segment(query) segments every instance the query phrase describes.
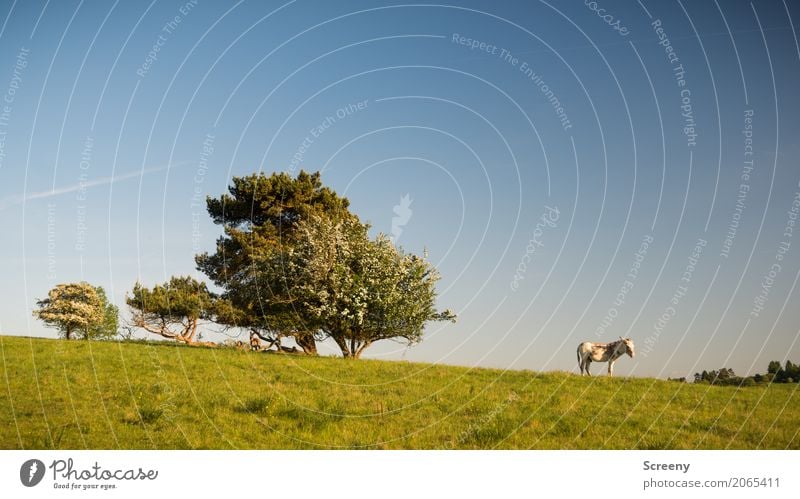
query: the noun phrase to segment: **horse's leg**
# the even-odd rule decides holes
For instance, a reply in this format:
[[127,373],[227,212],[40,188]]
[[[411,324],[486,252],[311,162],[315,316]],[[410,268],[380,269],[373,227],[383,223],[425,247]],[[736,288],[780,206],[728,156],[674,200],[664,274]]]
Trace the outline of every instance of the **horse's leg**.
[[589,369],[589,368],[591,364],[591,359],[589,358],[587,358],[585,362],[585,371],[587,376],[591,376]]
[[608,366],[608,375],[610,378],[613,374],[613,367],[614,361],[609,361]]

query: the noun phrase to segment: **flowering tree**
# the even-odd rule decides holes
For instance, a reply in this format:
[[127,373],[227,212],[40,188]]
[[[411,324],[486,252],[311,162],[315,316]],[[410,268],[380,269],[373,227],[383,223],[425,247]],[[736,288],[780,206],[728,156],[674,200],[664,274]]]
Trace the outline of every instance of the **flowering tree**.
[[196,256],[197,266],[224,290],[216,309],[215,321],[230,327],[246,328],[271,344],[279,343],[282,337],[292,336],[305,353],[316,354],[316,341],[332,337],[345,357],[357,358],[375,341],[391,339],[415,343],[421,340],[424,325],[429,321],[456,319],[450,311],[438,312],[435,307],[437,272],[425,259],[402,252],[384,234],[370,240],[367,226],[349,211],[349,202],[322,184],[319,173],[310,174],[302,171],[295,178],[285,173],[259,174],[234,178],[228,194],[207,200],[208,211],[215,223],[222,225],[225,234],[217,240],[216,252]]
[[421,340],[424,327],[428,321],[455,320],[455,315],[448,310],[437,312],[435,285],[439,278],[438,272],[426,259],[401,251],[383,233],[373,240],[368,237],[368,227],[352,216],[336,221],[324,217],[312,216],[298,223],[296,245],[280,255],[258,261],[259,273],[269,276],[282,276],[287,284],[279,297],[291,305],[299,320],[304,320],[306,328],[317,328],[337,343],[344,357],[359,358],[365,349],[377,341],[391,339],[414,344]]
[[116,311],[116,307],[109,305],[101,288],[96,288],[86,282],[59,284],[49,291],[47,298],[37,301],[38,309],[33,312],[34,316],[44,321],[47,326],[57,328],[62,335],[68,340],[72,338],[74,334],[79,334],[85,339],[89,339],[94,336],[105,336],[103,325],[106,320],[111,321],[110,315]]
[[[225,292],[221,293],[228,306],[218,314],[217,321],[229,327],[248,329],[270,343],[279,343],[281,338],[291,336],[306,354],[317,354],[316,341],[322,337],[320,330],[310,321],[300,319],[294,308],[294,299],[288,291],[295,283],[284,275],[280,261],[282,255],[290,253],[296,242],[296,230],[299,222],[313,215],[334,220],[351,215],[348,210],[349,202],[322,184],[320,174],[301,171],[296,177],[283,173],[275,173],[268,176],[262,173],[233,178],[227,194],[207,200],[207,209],[213,221],[223,227],[224,235],[218,239],[215,252],[196,255],[197,267]],[[256,262],[278,262],[269,273],[258,271]]]

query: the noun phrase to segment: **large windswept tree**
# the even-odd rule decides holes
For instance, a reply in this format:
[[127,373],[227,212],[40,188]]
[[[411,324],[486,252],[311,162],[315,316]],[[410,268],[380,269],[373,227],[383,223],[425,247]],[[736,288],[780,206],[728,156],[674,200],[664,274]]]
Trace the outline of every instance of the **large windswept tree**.
[[71,339],[76,335],[85,339],[113,337],[116,333],[117,321],[117,309],[114,305],[109,303],[102,288],[93,286],[85,282],[75,283],[58,284],[48,292],[48,297],[37,302],[38,309],[33,312],[34,316],[44,321],[47,326],[57,328],[66,339]]
[[294,282],[283,274],[279,264],[276,271],[267,273],[257,270],[256,262],[279,262],[283,255],[290,254],[297,243],[297,227],[300,222],[313,216],[335,221],[354,216],[348,210],[349,202],[321,183],[320,174],[301,171],[296,177],[283,173],[275,173],[268,176],[262,173],[233,178],[228,194],[207,200],[207,209],[213,221],[223,227],[224,233],[217,241],[215,253],[202,253],[196,257],[197,267],[224,291],[223,296],[229,306],[227,313],[220,313],[217,320],[229,326],[247,328],[267,341],[274,342],[282,337],[291,336],[306,353],[316,354],[316,340],[321,339],[321,331],[317,324],[297,312],[291,292]]
[[210,320],[214,318],[216,304],[213,294],[209,292],[205,284],[188,277],[172,277],[168,282],[148,288],[137,282],[126,301],[132,312],[131,321],[133,326],[141,328],[151,333],[186,344],[198,344],[198,327],[202,320]]

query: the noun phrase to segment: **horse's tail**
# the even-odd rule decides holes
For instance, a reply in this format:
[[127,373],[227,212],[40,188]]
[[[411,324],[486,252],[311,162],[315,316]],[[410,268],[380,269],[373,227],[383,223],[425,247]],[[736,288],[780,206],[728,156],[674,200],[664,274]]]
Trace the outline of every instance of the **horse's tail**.
[[578,347],[576,352],[577,354],[577,358],[579,366],[580,367],[582,367],[581,350],[582,342]]

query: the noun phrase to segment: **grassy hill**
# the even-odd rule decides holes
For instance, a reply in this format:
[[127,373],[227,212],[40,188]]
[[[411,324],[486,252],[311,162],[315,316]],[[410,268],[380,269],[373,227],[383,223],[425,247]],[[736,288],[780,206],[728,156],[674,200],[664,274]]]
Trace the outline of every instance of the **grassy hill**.
[[591,448],[800,448],[800,398],[797,384],[741,388],[697,386],[644,378],[582,378],[573,374],[506,371],[396,362],[258,354],[223,348],[182,347],[168,344],[67,341],[0,336],[0,448],[437,448]]

